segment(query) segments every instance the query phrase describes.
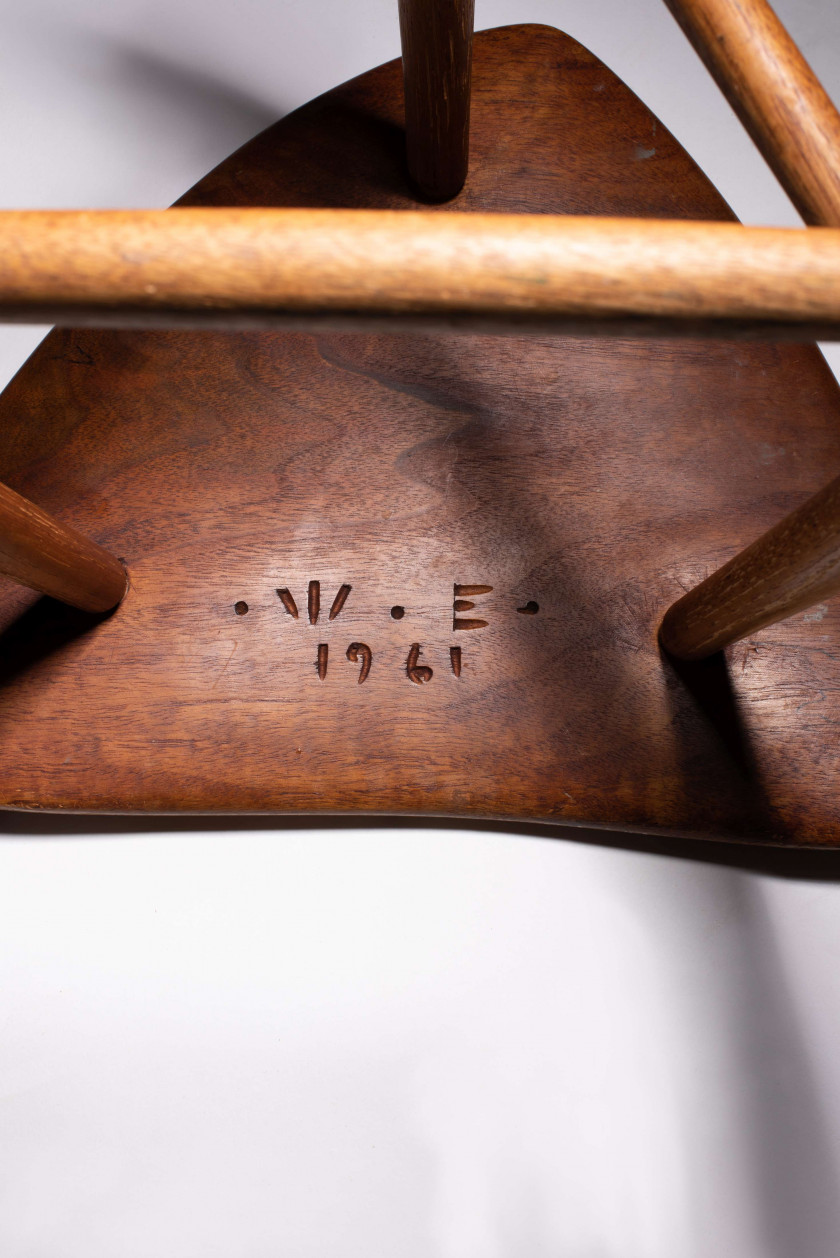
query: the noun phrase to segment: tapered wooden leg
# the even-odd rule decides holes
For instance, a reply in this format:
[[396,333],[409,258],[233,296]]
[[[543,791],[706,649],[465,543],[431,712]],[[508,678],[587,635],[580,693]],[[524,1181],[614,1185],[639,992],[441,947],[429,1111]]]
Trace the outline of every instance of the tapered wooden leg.
[[433,201],[450,200],[462,189],[467,174],[469,137],[471,55],[475,0],[399,0],[399,8],[405,91],[405,109],[408,165],[411,176],[422,196]]
[[673,605],[661,624],[660,639],[666,651],[680,659],[700,660],[770,624],[794,614],[840,591],[840,476]]
[[0,483],[0,573],[35,590],[89,612],[104,612],[116,606],[124,596],[127,584],[126,572],[121,563],[101,547],[55,519],[34,504]]
[[807,224],[831,226],[840,225],[840,115],[767,0],[665,0]]
[[[840,226],[840,115],[767,0],[665,0],[807,224],[818,226]],[[840,483],[837,479],[670,608],[660,628],[660,641],[671,654],[687,660],[703,658],[775,621],[783,619],[840,590]]]

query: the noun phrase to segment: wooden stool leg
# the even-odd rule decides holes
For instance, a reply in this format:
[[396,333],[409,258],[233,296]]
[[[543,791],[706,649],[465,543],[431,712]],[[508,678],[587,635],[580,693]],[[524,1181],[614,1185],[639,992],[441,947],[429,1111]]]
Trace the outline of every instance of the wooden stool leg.
[[87,611],[104,613],[122,601],[127,585],[127,575],[121,563],[101,547],[56,520],[34,504],[0,483],[0,573],[31,588]]
[[471,56],[475,0],[399,0],[399,9],[404,77],[408,167],[412,178],[423,198],[434,201],[450,200],[461,190],[466,178],[468,164]]
[[708,656],[774,622],[794,614],[840,591],[840,476],[673,605],[662,622],[659,638],[667,651],[678,658],[694,661]]
[[[767,0],[665,0],[807,224],[819,226],[840,226],[840,115]],[[775,621],[785,618],[840,590],[840,478],[831,484],[680,600],[667,612],[660,630],[660,641],[671,654],[684,659],[701,659]]]
[[831,226],[840,224],[840,115],[767,0],[665,0],[807,224]]

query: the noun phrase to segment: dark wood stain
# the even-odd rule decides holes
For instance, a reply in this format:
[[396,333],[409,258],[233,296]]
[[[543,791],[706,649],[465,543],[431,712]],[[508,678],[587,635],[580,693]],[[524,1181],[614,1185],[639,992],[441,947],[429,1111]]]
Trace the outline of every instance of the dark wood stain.
[[399,0],[399,4],[407,141],[407,160],[415,186],[423,197],[433,201],[448,200],[460,192],[467,175],[469,154],[470,90],[470,65],[474,18],[474,0]]

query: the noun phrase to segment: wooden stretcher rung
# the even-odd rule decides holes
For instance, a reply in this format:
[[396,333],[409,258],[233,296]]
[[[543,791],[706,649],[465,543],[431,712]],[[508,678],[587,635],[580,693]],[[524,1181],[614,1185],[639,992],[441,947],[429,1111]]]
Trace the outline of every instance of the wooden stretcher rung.
[[323,325],[398,330],[422,326],[448,331],[745,337],[774,340],[840,338],[840,229],[785,229],[667,220],[496,214],[443,215],[401,210],[185,209],[161,211],[7,211],[0,214],[0,320],[101,326],[290,327],[310,329]]

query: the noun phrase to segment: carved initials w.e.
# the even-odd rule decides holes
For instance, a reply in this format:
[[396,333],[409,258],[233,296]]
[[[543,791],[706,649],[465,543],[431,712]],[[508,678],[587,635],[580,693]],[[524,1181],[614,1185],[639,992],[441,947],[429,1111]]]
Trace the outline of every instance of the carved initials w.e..
[[[317,624],[319,619],[321,602],[320,595],[320,581],[313,580],[308,583],[307,598],[307,607],[309,623],[313,625]],[[334,620],[341,612],[352,589],[351,585],[345,583],[341,585],[332,603],[329,614],[329,620]],[[295,619],[299,619],[299,610],[295,599],[289,588],[278,588],[276,592],[286,612]]]

